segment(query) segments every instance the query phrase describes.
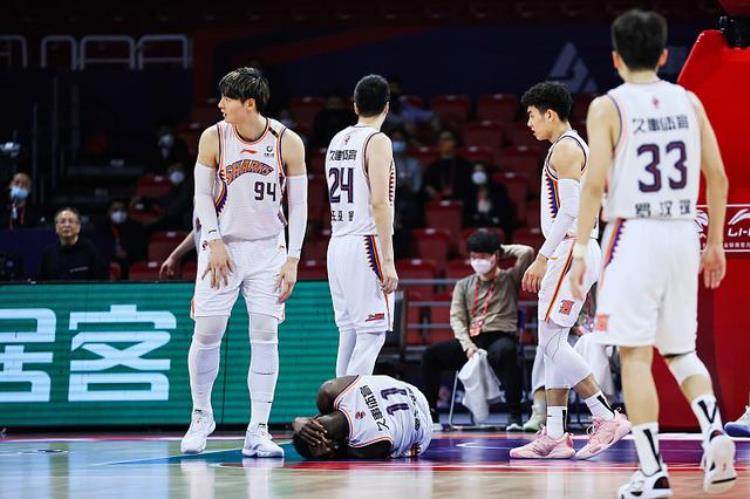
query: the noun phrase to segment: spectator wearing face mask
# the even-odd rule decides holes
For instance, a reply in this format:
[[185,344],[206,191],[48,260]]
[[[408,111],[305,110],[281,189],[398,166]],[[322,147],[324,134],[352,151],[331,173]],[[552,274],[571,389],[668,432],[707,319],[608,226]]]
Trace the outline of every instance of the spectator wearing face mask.
[[472,182],[468,199],[464,206],[465,225],[475,227],[492,227],[499,226],[509,235],[515,226],[515,213],[514,206],[508,195],[507,190],[503,184],[498,185],[492,182],[484,165],[479,163],[474,165],[471,178]]
[[75,208],[67,207],[58,211],[54,216],[56,234],[60,240],[48,247],[43,252],[40,272],[38,277],[40,281],[99,280],[105,280],[109,277],[107,265],[92,242],[87,239],[80,237],[81,225],[80,213]]
[[7,197],[0,208],[0,229],[7,229],[32,228],[39,222],[39,216],[38,212],[29,199],[32,187],[32,179],[27,173],[16,173],[13,177],[8,187]]
[[192,222],[191,218],[194,189],[192,175],[186,175],[186,170],[181,164],[174,164],[167,170],[167,175],[173,186],[165,197],[155,201],[162,212],[161,216],[147,227],[148,231],[161,230],[190,230],[192,226]]
[[[501,246],[496,234],[486,231],[479,231],[471,235],[467,242],[471,264],[475,273],[457,282],[454,288],[450,312],[450,323],[456,339],[433,344],[425,350],[422,364],[423,370],[424,392],[430,406],[434,423],[438,423],[437,402],[442,371],[458,371],[480,349],[487,351],[487,360],[504,387],[510,419],[509,430],[521,431],[521,399],[522,381],[518,364],[518,295],[523,274],[534,258],[534,251],[531,247],[520,245]],[[500,259],[505,256],[516,257],[516,263],[511,269],[500,269],[498,265]]]
[[128,278],[130,265],[134,262],[147,259],[147,233],[142,224],[128,218],[127,205],[123,200],[116,200],[111,203],[108,212],[108,217],[100,229],[104,240],[110,242],[111,252],[111,260],[118,263],[121,267],[123,280]]
[[165,123],[159,126],[158,128],[147,158],[145,173],[164,174],[172,165],[179,164],[184,168],[190,161],[190,157],[187,145],[184,140],[176,135],[171,125]]
[[389,129],[401,127],[409,133],[414,135],[418,124],[428,123],[432,121],[435,117],[434,113],[430,110],[418,108],[410,104],[402,94],[401,84],[399,78],[389,78],[390,96],[390,103],[389,112],[384,123],[384,128]]
[[471,164],[464,158],[457,155],[457,138],[451,130],[443,130],[439,136],[438,147],[440,158],[429,166],[426,172],[424,180],[425,184],[424,190],[428,199],[435,200],[455,200],[466,201],[470,190],[472,169]]

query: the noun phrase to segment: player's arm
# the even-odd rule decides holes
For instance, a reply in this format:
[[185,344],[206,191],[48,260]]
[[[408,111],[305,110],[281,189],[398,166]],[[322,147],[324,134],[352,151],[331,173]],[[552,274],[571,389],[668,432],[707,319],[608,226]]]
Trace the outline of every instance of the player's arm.
[[536,259],[526,271],[522,281],[522,287],[525,291],[534,293],[538,292],[547,268],[547,262],[573,225],[578,211],[581,171],[585,160],[583,149],[572,139],[563,139],[555,147],[549,161],[558,174],[557,189],[559,201],[558,211],[545,242],[538,252]]
[[392,239],[393,229],[393,208],[390,201],[390,177],[393,161],[391,140],[384,134],[378,133],[371,138],[365,151],[371,195],[372,212],[377,231],[381,249],[383,281],[381,285],[386,295],[396,290],[398,283],[398,278],[395,267],[394,252]]
[[307,225],[307,205],[308,181],[305,160],[304,144],[299,135],[289,129],[285,129],[281,139],[281,153],[287,178],[287,190],[289,222],[288,231],[288,257],[280,272],[279,283],[281,290],[278,300],[283,303],[290,296],[297,281],[297,269]]
[[614,149],[617,138],[620,132],[618,112],[613,101],[607,95],[594,99],[589,108],[587,119],[587,130],[589,142],[589,157],[586,171],[583,177],[577,219],[577,234],[576,243],[573,251],[574,263],[571,273],[571,290],[574,297],[581,300],[584,298],[581,287],[585,270],[585,256],[589,239],[598,217],[605,188],[608,171],[614,159]]
[[170,254],[161,265],[159,273],[159,279],[163,279],[165,277],[171,278],[175,275],[176,267],[184,255],[195,247],[194,236],[194,230],[191,230],[183,240]]
[[355,459],[386,459],[390,457],[391,447],[391,441],[380,441],[369,445],[361,447],[353,447],[347,446],[347,457]]
[[357,380],[357,376],[343,376],[341,377],[326,381],[321,386],[318,391],[316,399],[316,404],[318,409],[321,414],[330,414],[335,410],[334,405],[335,399],[348,387]]
[[699,123],[701,135],[701,169],[706,181],[706,195],[709,219],[707,243],[701,261],[701,268],[704,273],[704,283],[707,288],[714,289],[718,287],[726,272],[726,262],[723,247],[723,241],[728,189],[728,180],[715,133],[702,104],[695,94],[688,92],[689,96],[693,102]]
[[213,126],[206,129],[201,135],[199,142],[198,158],[194,169],[195,191],[194,200],[196,216],[201,220],[203,237],[208,241],[210,250],[209,262],[201,279],[210,273],[211,287],[219,288],[223,279],[225,285],[228,284],[228,275],[231,271],[232,264],[220,234],[217,215],[213,199],[213,189],[218,165],[219,147],[219,137],[217,128]]

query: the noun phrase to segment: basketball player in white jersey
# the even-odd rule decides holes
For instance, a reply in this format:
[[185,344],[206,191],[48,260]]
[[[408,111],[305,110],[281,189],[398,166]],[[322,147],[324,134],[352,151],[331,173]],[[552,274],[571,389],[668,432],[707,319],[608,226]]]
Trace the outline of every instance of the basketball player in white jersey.
[[309,459],[335,459],[339,458],[380,459],[420,456],[427,449],[432,437],[432,425],[426,397],[414,386],[387,376],[368,376],[346,376],[328,381],[321,386],[316,399],[319,415],[313,418],[299,417],[293,421],[293,444],[300,455]]
[[[572,297],[567,275],[571,265],[575,231],[575,220],[580,190],[580,178],[587,164],[588,148],[583,139],[572,129],[568,120],[572,106],[572,97],[565,86],[556,82],[543,82],[533,86],[523,95],[521,101],[528,114],[528,125],[538,140],[545,140],[552,143],[545,159],[541,182],[541,226],[545,239],[536,259],[526,271],[522,283],[523,290],[538,294],[538,344],[544,355],[547,408],[546,425],[535,441],[510,451],[511,458],[571,458],[587,459],[601,453],[629,433],[630,425],[625,416],[612,410],[595,379],[591,367],[568,342],[569,329],[575,325],[585,300],[585,293],[596,282],[601,253],[597,240],[598,230],[593,227],[586,242],[585,257],[591,269],[584,278],[582,297]],[[565,432],[568,392],[572,386],[588,406],[593,416],[592,432],[588,443],[576,453],[573,447],[571,434]]]
[[389,86],[385,79],[377,75],[367,75],[357,83],[354,93],[354,108],[358,118],[358,123],[341,131],[334,136],[328,148],[325,167],[329,193],[332,233],[327,256],[328,275],[336,323],[340,333],[336,370],[337,376],[372,374],[377,357],[385,339],[386,332],[392,328],[394,293],[398,283],[392,240],[393,229],[395,182],[395,170],[390,139],[380,130],[389,108]]
[[[620,346],[624,397],[641,466],[629,482],[619,489],[620,498],[671,497],[667,468],[660,457],[658,435],[658,398],[651,370],[654,346],[665,360],[700,422],[703,438],[704,491],[714,493],[730,489],[736,481],[734,443],[724,433],[708,370],[696,354],[698,272],[702,269],[706,287],[716,289],[727,270],[722,243],[728,183],[713,129],[698,98],[686,89],[659,79],[656,70],[666,62],[667,23],[661,15],[633,9],[617,18],[612,25],[613,63],[625,83],[592,102],[586,119],[591,150],[588,169],[582,191],[571,283],[575,296],[582,297],[581,282],[589,271],[585,258],[588,242],[606,188],[605,219],[609,222],[603,239],[605,248],[594,333],[599,342]],[[707,244],[701,257],[695,221],[700,171],[705,175],[710,223]]]
[[[195,214],[200,223],[196,285],[192,308],[195,327],[188,359],[193,406],[192,423],[180,447],[184,453],[201,452],[205,447],[207,437],[215,428],[211,403],[211,390],[219,368],[219,349],[229,316],[239,293],[243,295],[248,310],[251,356],[248,379],[251,402],[251,415],[242,452],[247,457],[283,457],[283,450],[271,440],[267,427],[278,374],[278,326],[284,316],[284,302],[290,296],[297,278],[297,267],[306,226],[307,210],[307,179],[304,160],[304,147],[300,137],[277,121],[262,115],[270,94],[267,81],[257,69],[244,67],[231,72],[218,83],[221,99],[218,105],[225,119],[205,130],[201,136],[195,174]],[[288,253],[285,237],[286,220],[281,206],[285,193],[288,199],[289,225]]]

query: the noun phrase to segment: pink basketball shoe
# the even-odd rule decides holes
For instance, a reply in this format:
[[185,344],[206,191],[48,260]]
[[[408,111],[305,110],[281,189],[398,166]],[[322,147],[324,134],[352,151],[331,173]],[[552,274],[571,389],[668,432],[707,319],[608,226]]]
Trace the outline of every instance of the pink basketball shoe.
[[511,449],[510,454],[510,458],[515,459],[570,459],[575,453],[571,433],[565,433],[561,438],[556,440],[548,436],[546,428],[543,428],[537,435],[535,440],[523,446]]

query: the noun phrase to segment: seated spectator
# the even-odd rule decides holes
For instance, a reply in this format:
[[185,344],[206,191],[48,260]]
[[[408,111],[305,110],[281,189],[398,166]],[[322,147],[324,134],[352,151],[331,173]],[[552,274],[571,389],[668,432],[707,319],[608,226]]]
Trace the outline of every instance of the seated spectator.
[[38,280],[43,281],[57,280],[61,281],[76,280],[108,280],[108,266],[92,242],[87,239],[80,238],[81,224],[80,213],[75,208],[67,207],[59,210],[54,216],[56,234],[59,238],[59,242],[46,248],[43,253],[41,267]]
[[340,97],[336,96],[332,96],[327,99],[325,107],[315,116],[312,129],[310,143],[311,148],[327,148],[334,135],[343,129],[356,123],[357,119],[351,106],[346,105],[344,100]]
[[[510,421],[508,430],[521,431],[521,400],[522,382],[518,360],[518,297],[522,276],[534,258],[534,249],[520,245],[502,246],[496,234],[485,231],[478,231],[467,240],[467,247],[475,273],[457,282],[454,289],[450,312],[450,322],[456,339],[433,344],[425,350],[423,357],[423,377],[426,397],[430,406],[434,423],[439,424],[437,402],[440,385],[441,373],[446,370],[457,371],[481,348],[487,351],[488,362],[504,386]],[[517,258],[515,265],[508,269],[499,269],[498,262],[507,255]]]
[[14,175],[9,185],[8,196],[0,206],[0,228],[5,229],[31,228],[37,225],[39,221],[39,213],[35,206],[28,200],[32,190],[32,179],[28,174],[20,172]]
[[383,128],[387,130],[401,127],[412,135],[416,134],[416,125],[430,123],[435,116],[431,110],[418,108],[409,104],[405,96],[402,95],[401,83],[399,78],[389,78],[390,96],[389,112],[384,123]]
[[394,163],[397,177],[396,178],[396,216],[401,218],[403,225],[408,228],[414,228],[421,223],[422,204],[423,204],[421,192],[422,188],[422,165],[417,159],[407,155],[407,135],[402,129],[395,129],[390,135],[392,142]]
[[184,169],[190,161],[190,157],[187,145],[183,139],[175,135],[172,125],[168,123],[162,123],[158,128],[147,153],[145,173],[164,174],[171,165],[180,164]]
[[425,185],[424,190],[428,199],[435,200],[453,199],[466,202],[471,182],[472,167],[468,160],[456,155],[457,141],[455,134],[449,130],[443,130],[440,135],[438,145],[440,158],[428,167],[424,179]]
[[515,227],[515,209],[504,185],[499,185],[492,183],[484,165],[480,163],[474,166],[474,170],[471,177],[472,183],[469,190],[468,201],[464,206],[464,222],[465,226],[484,227],[500,226],[509,235]]
[[104,239],[109,241],[112,249],[112,260],[116,262],[121,266],[123,279],[127,279],[130,265],[136,261],[145,260],[147,256],[147,244],[148,236],[142,224],[128,218],[127,205],[123,200],[116,200],[111,203],[108,212],[108,219],[102,225],[100,229]]
[[183,164],[175,163],[169,167],[167,174],[172,186],[167,195],[162,199],[154,200],[157,205],[157,209],[161,214],[158,219],[148,225],[147,229],[151,231],[160,230],[190,230],[192,223],[191,219],[194,189],[192,174],[186,174],[186,169]]

